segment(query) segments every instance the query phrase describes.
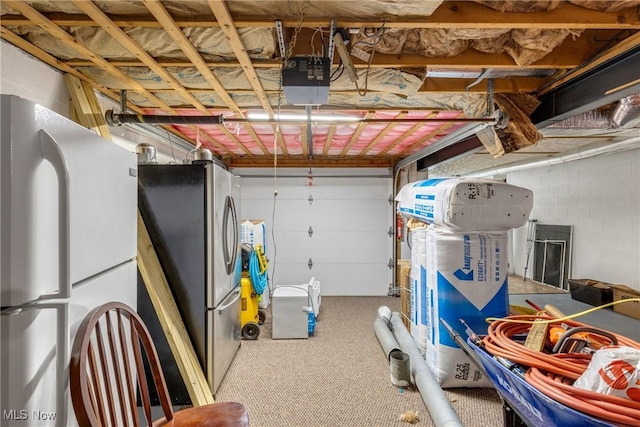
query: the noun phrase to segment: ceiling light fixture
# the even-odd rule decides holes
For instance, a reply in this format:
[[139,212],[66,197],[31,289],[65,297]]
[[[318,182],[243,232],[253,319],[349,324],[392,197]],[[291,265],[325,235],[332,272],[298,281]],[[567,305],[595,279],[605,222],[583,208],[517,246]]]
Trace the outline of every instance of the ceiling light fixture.
[[[274,115],[276,121],[283,122],[309,122],[307,121],[316,122],[355,122],[362,121],[362,117],[358,116],[339,115],[329,114],[311,114],[310,117],[306,114],[288,113]],[[249,122],[272,121],[269,115],[265,113],[250,112],[246,115]]]

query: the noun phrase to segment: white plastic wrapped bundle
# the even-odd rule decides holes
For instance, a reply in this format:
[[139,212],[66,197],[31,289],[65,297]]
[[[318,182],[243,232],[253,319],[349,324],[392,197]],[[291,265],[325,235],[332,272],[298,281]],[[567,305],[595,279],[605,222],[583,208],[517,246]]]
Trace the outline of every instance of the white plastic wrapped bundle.
[[438,319],[442,318],[463,336],[467,336],[464,327],[458,319],[463,319],[478,334],[486,334],[487,328],[486,317],[505,317],[508,313],[508,296],[507,281],[508,269],[506,232],[485,233],[449,231],[433,225],[423,232],[425,241],[426,279],[427,338],[426,349],[426,362],[443,388],[458,387],[491,387],[490,381],[482,375],[476,366],[456,344]]
[[502,231],[523,226],[528,221],[533,205],[533,194],[530,190],[494,180],[481,178],[447,178],[445,179],[432,179],[406,184],[397,195],[398,211],[403,216],[461,231]]

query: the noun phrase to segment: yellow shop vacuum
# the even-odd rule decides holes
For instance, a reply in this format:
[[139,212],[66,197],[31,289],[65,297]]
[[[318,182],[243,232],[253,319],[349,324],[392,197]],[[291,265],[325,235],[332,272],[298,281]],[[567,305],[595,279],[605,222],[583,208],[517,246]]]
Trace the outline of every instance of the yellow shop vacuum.
[[259,325],[263,324],[266,316],[264,312],[260,310],[258,304],[259,298],[265,287],[267,264],[260,244],[255,250],[251,244],[242,244],[242,266],[241,291],[241,312],[240,316],[242,335],[243,339],[249,340],[253,340],[257,339],[260,333]]

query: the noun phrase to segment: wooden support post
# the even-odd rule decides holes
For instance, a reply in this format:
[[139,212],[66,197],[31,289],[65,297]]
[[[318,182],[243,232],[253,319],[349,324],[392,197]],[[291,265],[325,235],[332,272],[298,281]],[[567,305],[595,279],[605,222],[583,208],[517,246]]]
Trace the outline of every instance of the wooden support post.
[[95,132],[106,139],[111,141],[111,135],[92,87],[71,74],[64,74],[64,81],[71,96],[77,122],[83,126]]
[[195,407],[215,402],[204,373],[201,367],[179,312],[142,217],[138,210],[137,261],[139,270],[173,354],[192,402]]

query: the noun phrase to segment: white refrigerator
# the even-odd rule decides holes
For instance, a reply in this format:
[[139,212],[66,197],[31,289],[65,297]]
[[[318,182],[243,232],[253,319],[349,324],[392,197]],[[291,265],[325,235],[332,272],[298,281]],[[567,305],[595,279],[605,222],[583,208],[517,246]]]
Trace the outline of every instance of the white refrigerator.
[[0,164],[1,189],[0,226],[0,301],[2,308],[0,319],[0,426],[76,426],[69,394],[68,367],[72,342],[80,322],[92,308],[110,301],[120,301],[136,308],[136,260],[137,168],[135,155],[44,107],[14,96],[1,95]]

